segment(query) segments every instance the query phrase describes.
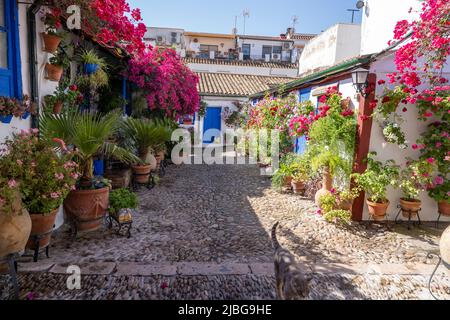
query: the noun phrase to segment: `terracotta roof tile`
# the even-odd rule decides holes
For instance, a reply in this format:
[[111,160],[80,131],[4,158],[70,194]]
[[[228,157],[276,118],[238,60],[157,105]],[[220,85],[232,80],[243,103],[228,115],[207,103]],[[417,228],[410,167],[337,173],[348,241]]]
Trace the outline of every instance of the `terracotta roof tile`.
[[296,64],[285,62],[275,62],[253,61],[241,61],[237,60],[217,59],[193,58],[183,58],[183,61],[187,64],[206,64],[225,65],[229,65],[253,67],[271,68],[294,69],[298,69],[298,64]]
[[201,95],[226,96],[240,96],[245,97],[263,91],[268,90],[275,86],[292,81],[295,78],[279,77],[274,77],[250,75],[229,74],[221,73],[197,73],[199,77],[199,83],[198,88]]

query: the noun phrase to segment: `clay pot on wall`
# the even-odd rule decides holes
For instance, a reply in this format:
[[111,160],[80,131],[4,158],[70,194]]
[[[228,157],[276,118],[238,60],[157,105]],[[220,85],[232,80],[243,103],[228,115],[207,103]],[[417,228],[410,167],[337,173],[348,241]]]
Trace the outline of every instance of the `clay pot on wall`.
[[47,73],[47,78],[49,81],[53,81],[58,82],[61,80],[64,70],[62,66],[57,65],[53,65],[49,63],[47,63],[45,67],[45,69]]
[[62,40],[62,38],[58,36],[54,35],[46,34],[47,33],[42,33],[43,40],[44,46],[43,50],[44,52],[53,53],[51,54],[55,53],[59,46]]
[[56,102],[55,103],[53,107],[53,114],[60,114],[62,112],[63,106],[63,102],[58,101]]
[[64,209],[68,219],[77,222],[78,231],[94,231],[99,229],[102,227],[104,218],[106,214],[109,204],[109,188],[105,187],[97,190],[75,190],[70,192],[64,203]]

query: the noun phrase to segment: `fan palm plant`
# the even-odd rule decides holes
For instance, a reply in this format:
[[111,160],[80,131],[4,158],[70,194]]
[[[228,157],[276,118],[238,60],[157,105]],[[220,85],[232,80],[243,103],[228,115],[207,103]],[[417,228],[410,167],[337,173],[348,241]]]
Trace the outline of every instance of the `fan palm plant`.
[[171,139],[171,128],[167,120],[154,120],[130,118],[124,121],[124,134],[133,142],[133,146],[137,152],[138,155],[143,162],[146,162],[148,156],[151,151],[159,147]]
[[116,133],[119,128],[120,120],[120,112],[113,112],[103,116],[86,113],[71,113],[59,115],[45,115],[40,119],[41,129],[41,133],[44,138],[52,140],[56,138],[63,140],[66,144],[74,147],[77,160],[82,170],[82,184],[92,183],[93,175],[93,160],[95,156],[102,155],[109,156],[125,163],[133,163],[140,162],[140,159],[126,149],[120,147],[109,139]]

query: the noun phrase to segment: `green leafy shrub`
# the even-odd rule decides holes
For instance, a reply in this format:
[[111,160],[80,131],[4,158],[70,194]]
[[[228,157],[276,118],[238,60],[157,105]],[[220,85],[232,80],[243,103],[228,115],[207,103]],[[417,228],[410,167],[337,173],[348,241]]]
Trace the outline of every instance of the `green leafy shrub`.
[[331,210],[323,215],[325,220],[328,222],[333,223],[343,224],[346,225],[350,224],[352,216],[351,212],[346,210]]
[[136,194],[132,192],[127,189],[117,189],[110,192],[110,212],[114,214],[114,213],[118,213],[121,209],[136,209],[138,205],[138,198]]
[[435,164],[434,159],[428,159],[430,160],[418,161],[408,160],[407,167],[402,170],[399,177],[398,185],[401,189],[404,196],[404,200],[418,200],[420,192],[426,190],[428,186],[433,182],[432,175],[435,169]]
[[369,168],[362,174],[353,174],[352,176],[359,187],[366,191],[371,202],[380,203],[387,203],[387,186],[396,186],[399,175],[399,168],[392,159],[384,163],[374,160],[374,157],[378,154],[371,152],[367,160]]
[[328,213],[333,210],[337,208],[337,200],[335,195],[330,193],[328,194],[322,195],[319,200],[319,205],[323,213]]

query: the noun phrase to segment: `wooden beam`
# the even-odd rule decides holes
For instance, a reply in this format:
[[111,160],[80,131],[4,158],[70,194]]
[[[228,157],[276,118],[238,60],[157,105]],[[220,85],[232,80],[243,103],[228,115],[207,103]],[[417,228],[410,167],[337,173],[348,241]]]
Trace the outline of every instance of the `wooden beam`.
[[[368,76],[369,87],[368,85],[369,96],[365,97],[359,94],[359,101],[358,124],[355,154],[355,159],[353,171],[355,173],[364,173],[367,168],[367,164],[366,160],[369,152],[373,120],[372,117],[373,110],[370,105],[375,99],[375,92],[377,76],[373,73]],[[354,202],[352,212],[352,218],[356,221],[362,221],[365,202],[365,194],[363,191],[358,198]]]

